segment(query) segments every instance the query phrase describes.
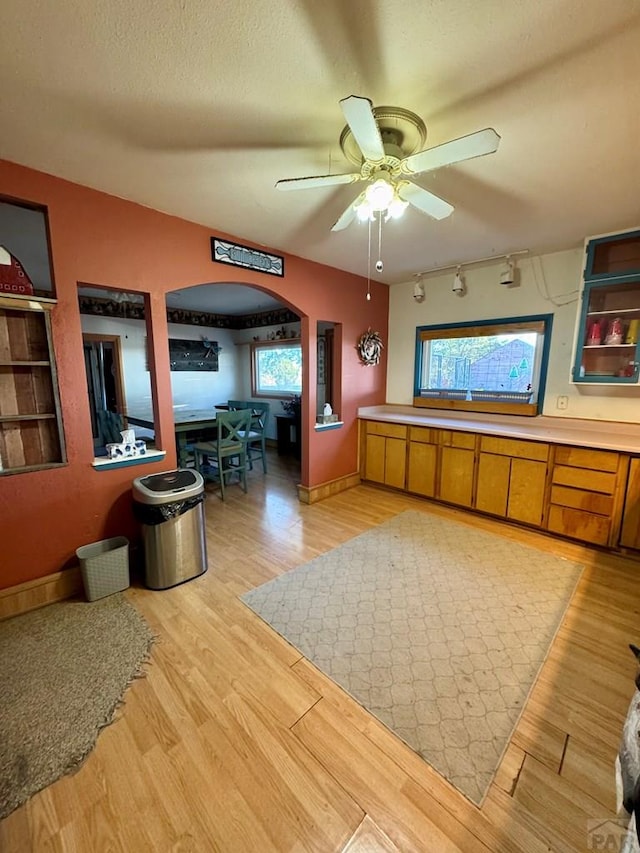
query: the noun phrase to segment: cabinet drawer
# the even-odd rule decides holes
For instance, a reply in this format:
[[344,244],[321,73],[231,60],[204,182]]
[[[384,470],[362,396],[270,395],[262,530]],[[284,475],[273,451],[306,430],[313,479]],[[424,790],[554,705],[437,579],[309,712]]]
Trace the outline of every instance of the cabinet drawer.
[[439,430],[439,443],[443,446],[475,450],[476,436],[474,433],[461,432],[446,430]]
[[610,516],[613,509],[613,497],[609,495],[601,494],[594,492],[554,485],[552,488],[550,500],[551,504],[578,509],[605,516]]
[[438,430],[425,427],[412,427],[409,428],[409,440],[419,442],[433,444],[437,443],[437,437]]
[[547,461],[549,454],[549,444],[491,436],[483,436],[481,438],[481,451],[495,454],[519,458],[530,459],[536,461]]
[[573,467],[605,472],[617,472],[619,461],[619,454],[615,452],[595,450],[587,448],[579,448],[564,446],[556,446],[555,461],[557,465],[565,465]]
[[616,480],[616,474],[582,468],[575,468],[556,464],[553,469],[552,484],[572,487],[578,489],[611,495],[615,492]]
[[549,514],[547,527],[549,531],[594,544],[606,546],[608,542],[609,530],[609,519],[602,516],[588,513],[580,510],[552,505]]
[[368,435],[377,435],[396,438],[406,439],[407,433],[407,427],[403,425],[378,422],[367,422],[367,428],[366,430]]

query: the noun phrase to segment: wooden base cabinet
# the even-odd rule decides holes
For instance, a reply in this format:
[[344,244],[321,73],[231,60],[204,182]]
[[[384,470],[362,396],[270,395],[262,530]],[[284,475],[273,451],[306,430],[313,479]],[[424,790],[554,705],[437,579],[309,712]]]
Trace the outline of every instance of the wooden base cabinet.
[[549,444],[481,435],[480,440],[475,508],[488,513],[539,527],[543,524],[548,461],[550,450]]
[[624,507],[620,543],[622,547],[640,550],[640,458],[631,458]]
[[411,493],[531,526],[583,542],[615,550],[622,548],[640,550],[640,456],[631,458],[625,453],[421,426],[364,421],[362,427],[363,479],[405,490]]
[[365,479],[400,489],[405,489],[407,427],[401,425],[375,422],[366,422],[365,441]]
[[437,499],[460,506],[471,508],[473,503],[473,490],[475,471],[475,452],[476,438],[475,434],[446,430],[417,427],[409,427],[407,490],[413,493]]
[[438,496],[441,500],[460,506],[471,508],[473,504],[473,495],[475,468],[475,457],[476,435],[472,433],[467,433],[444,430],[440,430],[440,440],[441,450],[438,492]]
[[409,427],[408,465],[407,478],[407,491],[432,498],[436,496],[436,484],[438,457],[438,430],[421,427]]
[[619,512],[622,486],[627,465],[627,457],[615,452],[565,446],[556,446],[551,481],[550,503],[547,525],[549,531],[597,545],[615,547],[617,538],[614,521]]

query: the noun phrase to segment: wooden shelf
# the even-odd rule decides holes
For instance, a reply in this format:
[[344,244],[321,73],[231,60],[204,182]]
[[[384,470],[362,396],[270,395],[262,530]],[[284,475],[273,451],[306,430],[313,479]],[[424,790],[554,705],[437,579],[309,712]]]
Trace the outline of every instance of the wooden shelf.
[[635,308],[617,309],[609,309],[598,311],[588,311],[586,316],[593,316],[614,315],[612,316],[627,314],[640,314],[640,307],[633,307]]
[[34,361],[24,360],[14,361],[0,360],[0,367],[50,367],[51,365],[50,361]]
[[12,414],[6,414],[0,415],[0,423],[7,422],[11,422],[56,419],[56,413],[47,412],[49,413],[19,414],[20,413]]
[[26,310],[34,312],[49,312],[54,308],[57,303],[57,299],[52,299],[33,296],[14,295],[5,293],[0,293],[0,309],[21,310]]

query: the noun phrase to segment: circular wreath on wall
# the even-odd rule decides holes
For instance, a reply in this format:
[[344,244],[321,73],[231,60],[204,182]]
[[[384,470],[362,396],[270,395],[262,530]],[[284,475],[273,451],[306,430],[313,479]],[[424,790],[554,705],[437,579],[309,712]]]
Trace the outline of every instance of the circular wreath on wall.
[[362,334],[358,340],[357,348],[359,353],[360,360],[366,365],[377,365],[380,359],[383,346],[380,334],[376,331],[372,331],[370,327],[367,331]]

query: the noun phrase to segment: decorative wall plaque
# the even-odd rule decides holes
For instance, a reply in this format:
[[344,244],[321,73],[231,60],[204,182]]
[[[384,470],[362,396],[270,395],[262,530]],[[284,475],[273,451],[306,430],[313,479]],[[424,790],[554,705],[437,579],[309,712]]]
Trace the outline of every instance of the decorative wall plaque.
[[260,272],[284,277],[284,258],[280,256],[213,237],[211,238],[212,260],[217,262],[254,270]]
[[216,341],[210,341],[205,338],[201,340],[169,339],[170,369],[174,371],[219,371],[218,355],[221,349]]

